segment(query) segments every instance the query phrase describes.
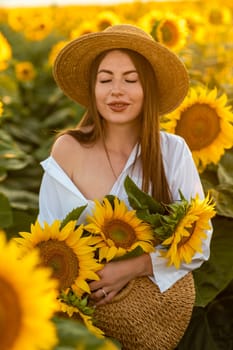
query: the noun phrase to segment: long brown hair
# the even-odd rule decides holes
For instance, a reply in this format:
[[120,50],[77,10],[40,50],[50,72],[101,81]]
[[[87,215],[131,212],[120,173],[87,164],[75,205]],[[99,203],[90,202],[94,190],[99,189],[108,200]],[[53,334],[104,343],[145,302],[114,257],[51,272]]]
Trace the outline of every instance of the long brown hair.
[[[143,179],[142,182],[142,190],[148,193],[151,185],[151,193],[154,198],[165,203],[171,203],[171,196],[163,165],[160,143],[160,130],[157,99],[158,99],[158,94],[156,77],[153,69],[149,62],[142,56],[136,52],[126,49],[118,49],[129,55],[134,64],[139,76],[142,86],[144,94],[144,99],[141,123],[141,134],[139,142],[141,146],[141,159]],[[96,78],[99,65],[102,60],[106,55],[108,51],[105,51],[94,60],[91,67],[89,86],[89,106],[76,129],[64,131],[74,137],[80,142],[87,145],[96,142],[99,138],[103,139],[103,121],[96,107],[95,94],[95,90]],[[85,126],[93,126],[87,133],[82,131]]]

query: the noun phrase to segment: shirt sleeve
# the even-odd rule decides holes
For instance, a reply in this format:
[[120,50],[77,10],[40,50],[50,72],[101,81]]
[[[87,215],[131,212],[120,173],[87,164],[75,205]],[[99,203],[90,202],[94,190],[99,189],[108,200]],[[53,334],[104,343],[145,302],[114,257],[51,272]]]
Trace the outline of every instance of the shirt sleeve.
[[[82,206],[87,206],[88,202],[82,195],[78,189],[51,156],[49,158],[42,162],[41,164],[44,170],[39,193],[39,210],[38,219],[39,223],[43,226],[45,221],[46,222],[51,225],[54,220],[62,220],[75,208]],[[86,208],[79,218],[80,222],[83,218],[85,213],[87,213]],[[91,204],[89,206],[88,210],[91,210]]]
[[62,220],[65,214],[64,209],[62,203],[62,197],[61,196],[64,191],[60,192],[58,186],[59,186],[50,175],[45,172],[42,179],[40,188],[39,197],[39,212],[38,219],[39,223],[43,226],[45,221],[46,222],[51,225],[53,221],[57,219]]
[[[183,139],[179,138],[175,150],[173,144],[173,151],[166,154],[165,165],[165,169],[173,198],[174,202],[175,201],[180,199],[179,190],[183,193],[184,197],[189,200],[198,194],[201,199],[205,198],[200,178],[194,162],[192,156],[191,152]],[[212,233],[212,224],[211,229],[206,231],[207,237],[202,243],[202,253],[196,253],[190,264],[182,263],[179,269],[173,266],[167,266],[167,259],[159,255],[161,254],[157,251],[150,254],[152,263],[153,271],[152,281],[157,284],[161,291],[162,292],[166,290],[174,284],[178,280],[191,271],[201,266],[204,261],[208,260],[210,253],[210,244]]]

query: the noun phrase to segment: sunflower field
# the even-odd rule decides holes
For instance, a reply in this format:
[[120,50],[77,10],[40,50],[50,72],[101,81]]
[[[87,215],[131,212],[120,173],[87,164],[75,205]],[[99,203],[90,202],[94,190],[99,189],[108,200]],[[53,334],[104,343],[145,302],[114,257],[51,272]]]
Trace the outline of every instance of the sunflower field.
[[[0,8],[0,296],[0,334],[1,350],[52,350],[93,349],[108,350],[121,349],[117,341],[100,336],[94,327],[87,327],[71,318],[52,318],[57,307],[54,296],[56,282],[50,278],[48,270],[39,266],[39,258],[36,251],[32,251],[23,259],[19,259],[19,253],[13,240],[21,231],[29,232],[38,215],[38,193],[43,172],[39,163],[48,156],[57,131],[76,125],[84,111],[83,107],[75,104],[63,95],[53,80],[52,67],[57,53],[69,41],[83,34],[103,29],[112,24],[129,23],[137,25],[180,56],[187,68],[190,78],[190,90],[182,104],[175,111],[161,117],[161,129],[182,136],[190,147],[206,194],[209,193],[216,203],[217,214],[212,220],[214,230],[209,260],[194,272],[196,300],[190,323],[176,350],[233,350],[233,128],[233,5],[231,0],[195,1],[156,1],[146,2],[138,0],[131,3],[103,6],[86,5],[21,8]],[[90,321],[86,317],[84,324]]]

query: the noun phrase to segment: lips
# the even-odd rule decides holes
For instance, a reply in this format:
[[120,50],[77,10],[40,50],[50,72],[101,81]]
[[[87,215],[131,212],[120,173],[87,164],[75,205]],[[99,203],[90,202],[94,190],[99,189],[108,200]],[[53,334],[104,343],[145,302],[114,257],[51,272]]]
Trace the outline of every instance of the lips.
[[129,105],[128,103],[120,102],[113,102],[115,103],[111,103],[107,105],[111,108],[110,109],[116,112],[120,112],[125,110],[128,106]]

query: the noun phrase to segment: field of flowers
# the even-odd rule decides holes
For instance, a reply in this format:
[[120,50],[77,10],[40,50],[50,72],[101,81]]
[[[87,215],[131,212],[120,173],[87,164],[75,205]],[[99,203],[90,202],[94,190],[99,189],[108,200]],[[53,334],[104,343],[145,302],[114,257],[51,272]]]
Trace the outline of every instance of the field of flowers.
[[[112,24],[123,23],[136,24],[179,55],[187,67],[190,77],[190,91],[181,106],[175,111],[161,118],[161,129],[183,136],[190,148],[199,171],[205,192],[210,194],[216,202],[217,215],[212,220],[214,229],[210,259],[194,273],[197,296],[194,310],[190,324],[177,350],[233,350],[233,208],[233,23],[233,6],[230,0],[216,0],[211,2],[197,1],[139,2],[107,6],[53,6],[42,8],[0,8],[0,296],[0,338],[5,337],[1,350],[41,349],[56,350],[89,349],[118,349],[118,344],[91,334],[92,328],[74,325],[72,320],[59,318],[49,321],[55,310],[52,280],[48,277],[48,271],[38,267],[38,256],[33,253],[19,263],[16,248],[11,240],[23,231],[29,232],[31,224],[35,222],[38,211],[38,194],[42,173],[40,162],[47,157],[57,131],[77,124],[84,111],[81,106],[76,105],[61,93],[52,78],[52,66],[57,52],[70,40],[83,34],[102,29]],[[24,310],[17,310],[17,303],[11,301],[19,299],[23,301]],[[4,284],[6,280],[15,287],[11,295]],[[37,339],[37,331],[44,334],[40,341],[33,343],[33,339]],[[10,310],[9,314],[17,314],[14,318],[4,314],[4,310]],[[24,327],[19,323],[25,310]],[[14,331],[17,337],[13,339]]]

